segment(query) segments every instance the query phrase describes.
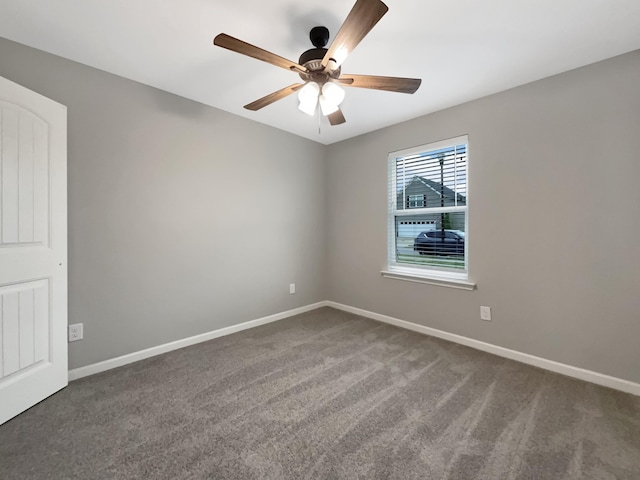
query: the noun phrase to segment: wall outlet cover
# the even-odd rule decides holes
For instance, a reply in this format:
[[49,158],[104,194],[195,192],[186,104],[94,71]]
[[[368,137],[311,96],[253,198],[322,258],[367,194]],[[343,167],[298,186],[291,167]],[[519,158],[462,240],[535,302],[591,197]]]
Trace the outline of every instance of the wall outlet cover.
[[84,339],[83,338],[83,326],[82,322],[77,324],[69,325],[68,328],[68,342],[72,342]]
[[492,320],[491,315],[491,308],[487,306],[481,306],[480,309],[480,316],[481,320],[487,321],[491,321]]

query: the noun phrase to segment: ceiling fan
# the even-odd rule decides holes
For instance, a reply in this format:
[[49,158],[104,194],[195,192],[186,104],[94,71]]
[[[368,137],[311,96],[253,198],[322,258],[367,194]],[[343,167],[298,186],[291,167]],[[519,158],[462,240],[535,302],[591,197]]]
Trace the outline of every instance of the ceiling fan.
[[348,74],[341,74],[341,64],[376,24],[388,12],[388,8],[381,0],[357,0],[328,49],[326,47],[329,37],[329,30],[324,26],[314,27],[310,33],[310,40],[315,47],[304,52],[300,57],[298,63],[291,61],[260,48],[223,33],[216,36],[213,43],[218,46],[252,57],[299,74],[304,83],[296,83],[272,93],[244,106],[248,110],[257,111],[298,91],[299,109],[310,115],[314,115],[319,102],[323,115],[327,116],[331,125],[339,125],[346,121],[339,106],[345,94],[340,85],[344,86],[413,94],[420,87],[421,79]]

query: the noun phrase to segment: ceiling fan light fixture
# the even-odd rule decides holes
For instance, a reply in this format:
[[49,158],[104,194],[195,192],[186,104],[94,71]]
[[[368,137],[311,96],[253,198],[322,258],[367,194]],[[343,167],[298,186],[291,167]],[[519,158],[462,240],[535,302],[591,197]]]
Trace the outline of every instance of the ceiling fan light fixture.
[[322,112],[325,117],[335,112],[339,109],[338,104],[334,103],[328,99],[323,95],[319,95],[319,101]]
[[335,83],[331,82],[324,83],[322,90],[322,94],[330,104],[333,104],[337,106],[341,104],[345,97],[345,92],[340,86]]

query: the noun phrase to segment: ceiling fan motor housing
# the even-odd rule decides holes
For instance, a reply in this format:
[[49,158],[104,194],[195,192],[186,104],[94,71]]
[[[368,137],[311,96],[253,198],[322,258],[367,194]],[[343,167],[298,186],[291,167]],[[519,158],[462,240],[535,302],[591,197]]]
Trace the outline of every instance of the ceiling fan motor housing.
[[298,63],[306,68],[309,73],[300,73],[300,77],[305,81],[314,81],[323,83],[329,80],[329,78],[339,78],[340,74],[340,68],[326,73],[321,63],[327,51],[325,47],[329,39],[329,32],[327,28],[322,26],[318,26],[311,29],[309,37],[315,48],[310,49],[304,52],[299,58]]
[[298,63],[303,66],[307,68],[310,72],[317,71],[322,71],[323,69],[321,62],[327,52],[327,48],[315,48],[305,51],[300,57]]

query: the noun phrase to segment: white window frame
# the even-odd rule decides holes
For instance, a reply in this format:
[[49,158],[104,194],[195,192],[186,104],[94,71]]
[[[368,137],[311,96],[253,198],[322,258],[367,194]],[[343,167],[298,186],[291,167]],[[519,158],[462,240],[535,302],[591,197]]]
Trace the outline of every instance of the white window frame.
[[[384,277],[401,280],[445,286],[467,290],[475,289],[475,284],[469,280],[469,227],[469,186],[468,182],[469,174],[469,147],[468,134],[390,153],[388,157],[388,170],[387,174],[388,188],[388,223],[387,227],[388,235],[387,268],[381,271]],[[467,200],[464,206],[398,209],[397,198],[396,160],[400,158],[462,144],[466,144],[467,166]],[[465,271],[428,266],[410,265],[396,262],[396,216],[410,216],[422,213],[436,214],[445,212],[465,212]],[[406,202],[404,194],[401,201]]]

